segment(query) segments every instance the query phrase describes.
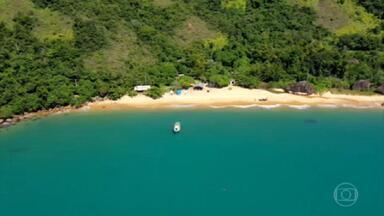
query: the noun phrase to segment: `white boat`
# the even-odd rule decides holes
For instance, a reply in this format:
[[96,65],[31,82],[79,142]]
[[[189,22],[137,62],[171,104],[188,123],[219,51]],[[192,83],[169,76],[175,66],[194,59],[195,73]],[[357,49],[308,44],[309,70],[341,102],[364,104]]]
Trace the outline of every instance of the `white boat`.
[[181,126],[180,122],[176,122],[174,125],[173,132],[175,133],[179,133],[181,130]]

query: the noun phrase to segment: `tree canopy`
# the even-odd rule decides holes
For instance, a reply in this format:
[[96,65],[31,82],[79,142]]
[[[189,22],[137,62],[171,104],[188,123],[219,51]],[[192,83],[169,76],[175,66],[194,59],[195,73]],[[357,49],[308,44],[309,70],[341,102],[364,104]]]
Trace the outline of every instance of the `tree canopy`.
[[[290,4],[285,0],[274,1],[262,0],[175,0],[170,4],[161,7],[149,0],[32,0],[36,7],[53,11],[64,15],[72,20],[73,39],[54,37],[42,40],[33,32],[39,22],[34,13],[18,13],[13,19],[12,24],[0,22],[0,118],[5,118],[17,114],[68,105],[79,106],[97,96],[116,99],[132,91],[134,85],[147,84],[155,86],[147,95],[157,98],[163,94],[165,86],[169,86],[178,81],[182,88],[189,86],[193,79],[207,81],[219,88],[228,85],[230,79],[235,79],[238,85],[249,88],[285,86],[298,81],[307,80],[319,88],[324,89],[334,88],[348,89],[359,80],[368,80],[377,86],[384,83],[384,55],[383,34],[384,29],[381,0],[355,1],[380,19],[381,25],[370,31],[339,36],[315,23],[316,14],[311,8]],[[179,37],[183,34],[198,34],[208,29],[211,32],[207,38],[200,36],[190,42],[180,43]],[[198,17],[199,22],[193,23],[189,21],[193,17]],[[109,63],[120,67],[106,67]],[[181,73],[186,78],[178,78]]]

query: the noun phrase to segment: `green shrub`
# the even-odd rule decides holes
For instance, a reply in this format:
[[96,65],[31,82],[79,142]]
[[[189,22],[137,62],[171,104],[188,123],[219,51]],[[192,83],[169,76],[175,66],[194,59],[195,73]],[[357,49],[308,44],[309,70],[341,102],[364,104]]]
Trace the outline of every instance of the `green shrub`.
[[224,75],[217,74],[215,75],[210,76],[208,80],[210,84],[216,87],[220,88],[228,86],[230,82],[230,78],[228,76]]
[[161,87],[153,86],[152,88],[145,93],[145,95],[150,97],[154,99],[157,99],[162,97],[162,96],[166,91],[165,87]]
[[182,77],[178,77],[176,85],[177,85],[176,88],[188,89],[189,88],[193,85],[195,81],[193,77],[187,76],[180,76]]

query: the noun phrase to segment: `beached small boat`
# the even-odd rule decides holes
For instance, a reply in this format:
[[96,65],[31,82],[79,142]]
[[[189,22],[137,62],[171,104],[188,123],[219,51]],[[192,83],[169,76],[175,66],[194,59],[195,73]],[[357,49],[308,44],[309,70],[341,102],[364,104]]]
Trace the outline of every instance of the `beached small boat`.
[[181,130],[181,126],[180,122],[176,122],[174,125],[173,132],[175,133],[179,133]]

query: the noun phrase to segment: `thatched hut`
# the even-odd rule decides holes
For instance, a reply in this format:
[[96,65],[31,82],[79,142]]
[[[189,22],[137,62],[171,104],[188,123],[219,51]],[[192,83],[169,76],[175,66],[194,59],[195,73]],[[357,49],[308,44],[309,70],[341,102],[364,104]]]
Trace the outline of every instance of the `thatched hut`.
[[315,93],[315,90],[312,84],[307,81],[300,81],[286,88],[285,90],[290,93],[297,94],[303,94],[310,95]]
[[358,91],[362,91],[369,90],[372,84],[370,81],[366,80],[360,80],[356,82],[352,87],[352,89]]

